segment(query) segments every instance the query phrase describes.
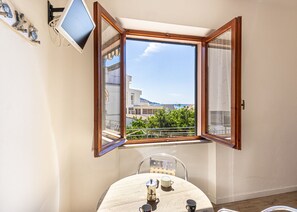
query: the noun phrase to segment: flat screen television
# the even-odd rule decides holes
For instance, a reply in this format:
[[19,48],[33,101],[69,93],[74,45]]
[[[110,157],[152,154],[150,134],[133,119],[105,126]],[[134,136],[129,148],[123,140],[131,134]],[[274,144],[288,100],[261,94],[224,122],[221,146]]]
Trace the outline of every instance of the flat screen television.
[[59,20],[56,28],[62,36],[66,38],[81,54],[83,50],[88,39],[95,27],[95,24],[92,18],[84,1],[82,0],[69,0]]

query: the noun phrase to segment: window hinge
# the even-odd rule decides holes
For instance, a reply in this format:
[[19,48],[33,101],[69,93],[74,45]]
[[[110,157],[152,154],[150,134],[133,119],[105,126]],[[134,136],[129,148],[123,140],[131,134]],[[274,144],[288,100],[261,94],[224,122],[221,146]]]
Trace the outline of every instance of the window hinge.
[[243,111],[244,109],[245,111],[245,100],[242,100],[241,106]]

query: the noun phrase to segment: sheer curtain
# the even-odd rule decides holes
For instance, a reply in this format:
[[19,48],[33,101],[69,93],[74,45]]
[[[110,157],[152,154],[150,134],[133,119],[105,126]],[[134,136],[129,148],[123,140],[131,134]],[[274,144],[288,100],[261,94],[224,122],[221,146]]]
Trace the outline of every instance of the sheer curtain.
[[221,135],[227,138],[231,135],[230,121],[231,107],[231,30],[228,30],[209,43],[208,50],[208,91],[209,95],[208,104],[208,133],[216,135]]

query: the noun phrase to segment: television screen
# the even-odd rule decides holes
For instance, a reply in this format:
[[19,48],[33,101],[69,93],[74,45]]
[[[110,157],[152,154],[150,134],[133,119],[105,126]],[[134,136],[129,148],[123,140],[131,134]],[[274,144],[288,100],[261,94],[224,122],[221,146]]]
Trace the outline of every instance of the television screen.
[[95,28],[95,24],[90,14],[84,1],[82,0],[70,0],[65,8],[57,26],[59,33],[63,35],[80,53],[83,49],[90,35],[94,29]]

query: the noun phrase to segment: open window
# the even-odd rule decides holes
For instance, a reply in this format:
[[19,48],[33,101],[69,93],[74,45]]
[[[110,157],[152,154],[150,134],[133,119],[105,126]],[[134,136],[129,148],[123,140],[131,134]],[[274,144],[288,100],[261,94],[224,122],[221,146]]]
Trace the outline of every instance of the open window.
[[[205,37],[155,32],[132,29],[123,29],[99,3],[94,2],[94,18],[96,25],[94,35],[94,156],[98,157],[125,143],[132,144],[180,141],[207,139],[222,143],[236,149],[240,149],[241,123],[241,17],[237,17],[222,27]],[[187,48],[191,49],[195,66],[191,78],[195,78],[193,87],[195,96],[190,106],[181,111],[194,116],[192,120],[191,124],[183,126],[182,130],[169,128],[165,125],[161,127],[150,128],[146,126],[146,132],[129,128],[127,117],[134,119],[143,125],[140,119],[135,117],[145,116],[151,117],[157,114],[162,115],[173,108],[166,105],[168,109],[164,109],[165,106],[141,97],[141,92],[138,88],[130,87],[131,76],[125,72],[126,65],[126,35],[127,37],[127,49],[132,42],[138,46],[144,45],[173,47],[176,43],[181,48]],[[165,76],[176,77],[171,72]],[[148,66],[141,62],[141,67]],[[183,78],[176,76],[180,82]],[[147,81],[148,77],[142,76]],[[175,84],[171,80],[169,83]],[[165,62],[170,63],[170,60]]]
[[197,77],[197,51],[199,47],[199,42],[193,42],[178,41],[151,40],[145,36],[129,38],[129,31],[127,35],[126,55],[127,59],[126,66],[126,93],[127,97],[126,102],[126,132],[127,144],[154,143],[160,142],[196,140],[200,139],[197,132],[198,127],[197,110],[197,86],[198,82]]
[[96,24],[96,28],[94,34],[94,153],[95,157],[100,156],[125,143],[125,122],[123,109],[125,104],[125,91],[124,87],[125,83],[125,31],[99,3],[95,1],[94,6],[94,19]]
[[202,137],[228,145],[236,149],[240,149],[241,147],[240,139],[241,129],[241,17],[237,17],[205,38],[203,45],[204,58],[203,61],[204,63],[202,71]]

